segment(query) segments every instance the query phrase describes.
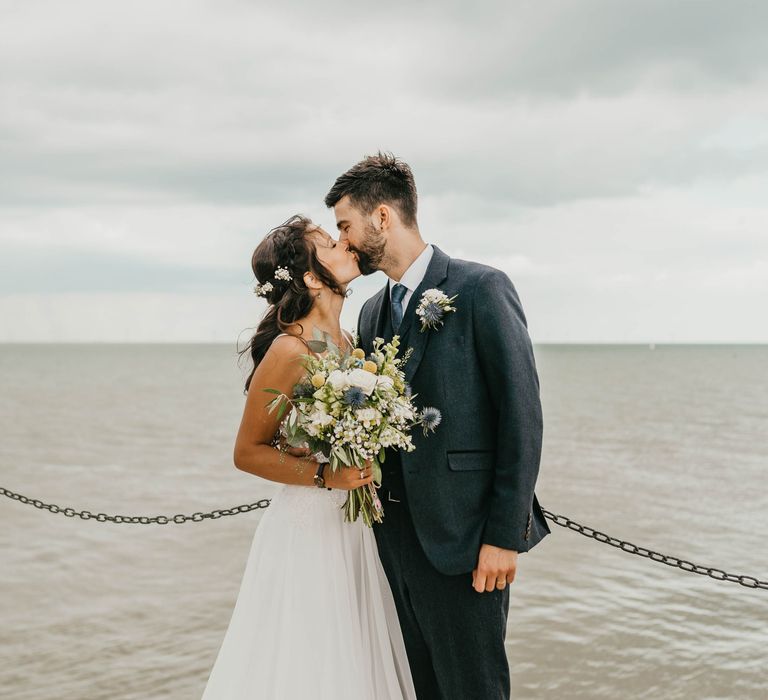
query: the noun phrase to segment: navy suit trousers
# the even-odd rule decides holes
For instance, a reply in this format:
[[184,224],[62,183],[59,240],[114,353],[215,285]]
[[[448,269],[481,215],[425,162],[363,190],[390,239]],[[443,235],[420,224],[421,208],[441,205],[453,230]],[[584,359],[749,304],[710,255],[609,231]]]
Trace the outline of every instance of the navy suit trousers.
[[448,576],[436,570],[427,559],[415,532],[405,493],[399,453],[389,449],[382,470],[382,487],[379,493],[384,505],[384,522],[373,525],[380,557],[394,596],[418,700],[464,700],[479,698],[486,700],[508,700],[510,696],[510,674],[505,648],[505,637],[509,604],[509,588],[477,593],[472,586],[472,572]]

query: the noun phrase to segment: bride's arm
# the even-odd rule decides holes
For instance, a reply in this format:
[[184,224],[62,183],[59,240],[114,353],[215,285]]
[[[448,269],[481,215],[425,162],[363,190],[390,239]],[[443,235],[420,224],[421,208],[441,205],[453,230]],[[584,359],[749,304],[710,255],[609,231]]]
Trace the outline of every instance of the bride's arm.
[[313,478],[319,464],[310,457],[297,457],[281,452],[271,444],[279,425],[278,411],[269,412],[266,406],[277,395],[264,391],[265,388],[277,389],[290,397],[294,385],[299,381],[305,372],[301,355],[308,351],[303,342],[294,337],[288,335],[276,338],[255,371],[251,379],[243,413],[234,448],[234,464],[239,469],[272,481],[290,484],[314,486]]

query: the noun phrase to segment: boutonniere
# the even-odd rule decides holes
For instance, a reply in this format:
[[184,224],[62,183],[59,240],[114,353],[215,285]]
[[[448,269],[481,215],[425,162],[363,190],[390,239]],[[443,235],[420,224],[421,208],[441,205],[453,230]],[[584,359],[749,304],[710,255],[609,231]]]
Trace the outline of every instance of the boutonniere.
[[451,304],[458,295],[455,295],[449,298],[444,292],[436,288],[432,288],[424,292],[416,309],[416,313],[419,317],[421,321],[421,333],[428,328],[435,329],[443,325],[443,320],[446,313],[455,312],[457,308]]

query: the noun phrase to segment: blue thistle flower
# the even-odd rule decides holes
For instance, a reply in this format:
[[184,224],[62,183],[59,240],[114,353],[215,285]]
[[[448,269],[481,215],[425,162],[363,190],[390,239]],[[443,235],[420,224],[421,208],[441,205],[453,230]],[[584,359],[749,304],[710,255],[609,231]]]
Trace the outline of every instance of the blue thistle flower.
[[424,433],[425,436],[428,431],[434,431],[438,426],[442,420],[442,416],[440,410],[434,407],[425,407],[421,413],[421,421]]
[[445,311],[443,311],[443,307],[435,301],[432,301],[424,307],[424,320],[428,323],[435,323],[442,320],[443,316],[445,316]]
[[443,316],[446,316],[442,306],[436,302],[430,300],[429,304],[425,305],[421,313],[421,320],[423,324],[432,328],[436,328],[438,324],[443,322]]
[[292,393],[294,398],[307,398],[311,397],[314,393],[315,389],[311,384],[301,383],[297,383],[293,388]]
[[354,409],[356,409],[364,407],[366,400],[365,394],[361,388],[356,386],[351,386],[344,391],[342,398],[342,402]]

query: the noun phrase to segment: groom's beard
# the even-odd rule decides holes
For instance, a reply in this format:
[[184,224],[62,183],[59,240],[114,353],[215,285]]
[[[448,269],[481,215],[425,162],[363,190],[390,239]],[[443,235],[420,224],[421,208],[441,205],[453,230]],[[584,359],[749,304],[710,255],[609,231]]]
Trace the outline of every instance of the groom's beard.
[[363,232],[363,241],[360,248],[350,246],[357,256],[358,266],[362,275],[369,275],[381,269],[381,262],[384,256],[385,250],[385,240],[377,230],[374,225],[369,223],[366,226]]

